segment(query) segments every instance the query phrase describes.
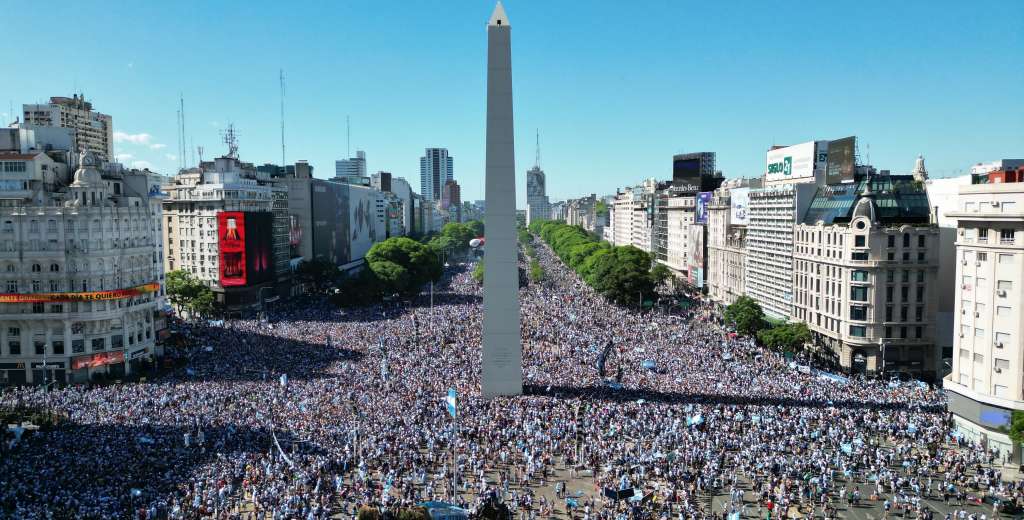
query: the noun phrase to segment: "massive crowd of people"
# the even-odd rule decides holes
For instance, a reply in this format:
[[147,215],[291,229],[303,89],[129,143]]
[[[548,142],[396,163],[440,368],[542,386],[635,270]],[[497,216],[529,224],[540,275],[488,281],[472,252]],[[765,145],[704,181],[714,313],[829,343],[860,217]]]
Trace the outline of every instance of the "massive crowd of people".
[[[486,500],[504,501],[520,519],[554,515],[586,519],[783,517],[797,511],[829,519],[848,507],[913,512],[926,519],[942,501],[966,515],[994,515],[992,500],[1001,500],[1004,508],[1023,497],[1020,483],[1005,480],[982,449],[953,437],[941,392],[924,386],[842,378],[796,369],[781,356],[721,327],[710,304],[698,303],[688,309],[639,311],[608,305],[540,244],[535,253],[546,279],[521,289],[524,396],[480,399],[481,290],[465,268],[452,268],[430,298],[343,311],[323,302],[304,301],[274,309],[268,322],[251,320],[184,326],[193,347],[185,364],[145,382],[94,387],[18,388],[0,393],[0,407],[27,406],[55,411],[67,417],[56,429],[0,445],[0,516],[19,518],[351,518],[362,504],[389,510],[426,501],[445,501],[472,510]],[[457,418],[449,416],[444,399],[450,387],[457,391]]]

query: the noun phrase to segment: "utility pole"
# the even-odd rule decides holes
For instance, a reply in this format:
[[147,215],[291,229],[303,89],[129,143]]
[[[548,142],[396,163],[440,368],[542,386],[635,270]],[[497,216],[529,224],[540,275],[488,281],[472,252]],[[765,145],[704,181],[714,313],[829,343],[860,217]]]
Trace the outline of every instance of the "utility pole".
[[283,73],[283,69],[280,69],[280,101],[281,123],[281,164],[282,168],[286,165],[285,152],[285,123],[284,108],[285,86],[285,82]]

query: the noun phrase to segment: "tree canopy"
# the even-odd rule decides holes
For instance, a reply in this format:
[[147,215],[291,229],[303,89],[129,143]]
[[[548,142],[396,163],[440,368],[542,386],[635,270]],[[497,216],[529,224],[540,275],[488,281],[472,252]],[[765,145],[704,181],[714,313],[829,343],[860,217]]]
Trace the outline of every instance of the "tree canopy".
[[168,298],[173,305],[180,310],[185,311],[191,316],[202,317],[210,317],[216,310],[216,298],[209,286],[187,271],[181,270],[175,270],[166,274],[165,281],[165,289]]
[[559,221],[539,221],[530,224],[530,231],[540,236],[563,262],[578,273],[582,279],[611,301],[625,305],[638,305],[643,295],[652,296],[663,275],[660,269],[652,272],[652,259],[649,254],[633,246],[612,246],[606,242],[597,241],[581,227],[567,225]]
[[725,311],[723,316],[727,321],[735,326],[738,332],[747,335],[756,335],[757,332],[765,328],[767,325],[763,311],[760,305],[749,296],[741,296],[732,304],[726,307]]
[[759,331],[757,334],[758,339],[766,346],[785,352],[796,352],[802,349],[806,343],[811,342],[811,334],[805,322],[798,322],[796,323],[786,323],[767,329]]

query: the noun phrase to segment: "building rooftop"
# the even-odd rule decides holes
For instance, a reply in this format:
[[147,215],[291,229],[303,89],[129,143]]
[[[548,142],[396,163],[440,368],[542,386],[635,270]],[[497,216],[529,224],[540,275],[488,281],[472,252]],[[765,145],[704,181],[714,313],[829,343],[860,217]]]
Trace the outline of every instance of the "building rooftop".
[[801,222],[812,226],[820,221],[827,225],[849,222],[860,199],[866,195],[874,198],[875,214],[878,222],[883,224],[894,223],[926,224],[931,221],[931,210],[924,184],[916,180],[910,175],[871,176],[854,183],[819,187]]

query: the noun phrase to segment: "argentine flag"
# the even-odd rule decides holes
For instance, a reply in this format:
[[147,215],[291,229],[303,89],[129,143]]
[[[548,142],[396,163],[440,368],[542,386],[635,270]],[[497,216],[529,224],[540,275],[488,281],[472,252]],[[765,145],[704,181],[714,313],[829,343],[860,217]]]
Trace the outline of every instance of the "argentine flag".
[[445,399],[446,406],[449,414],[454,418],[457,414],[457,409],[456,405],[457,399],[457,393],[454,388],[450,388],[447,395]]

